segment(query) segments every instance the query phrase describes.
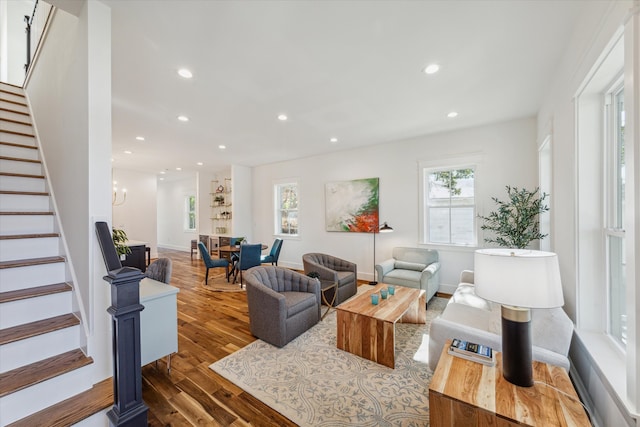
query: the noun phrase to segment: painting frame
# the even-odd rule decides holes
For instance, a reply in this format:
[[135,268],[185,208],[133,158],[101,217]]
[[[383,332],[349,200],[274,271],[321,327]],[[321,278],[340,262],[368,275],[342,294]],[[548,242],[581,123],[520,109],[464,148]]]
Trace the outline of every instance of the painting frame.
[[371,233],[375,232],[379,224],[379,177],[337,181],[325,183],[325,229],[329,232],[360,232]]

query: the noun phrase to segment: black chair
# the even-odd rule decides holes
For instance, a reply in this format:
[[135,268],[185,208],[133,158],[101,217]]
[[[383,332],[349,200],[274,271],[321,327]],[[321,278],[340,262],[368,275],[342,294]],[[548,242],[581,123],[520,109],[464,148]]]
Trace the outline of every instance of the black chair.
[[240,276],[240,284],[242,287],[242,271],[247,270],[253,267],[261,265],[260,257],[261,258],[262,245],[259,243],[255,244],[240,244],[240,253],[239,260],[237,264],[236,274],[234,277],[234,283],[235,283],[239,270]]
[[270,263],[276,266],[278,265],[278,260],[283,241],[282,239],[275,239],[271,250],[268,255],[261,256],[261,263]]
[[206,267],[205,284],[206,286],[208,283],[208,275],[209,269],[219,267],[225,267],[225,270],[227,281],[229,281],[229,264],[228,260],[224,259],[212,259],[210,255],[203,242],[198,242],[198,246],[200,250],[202,258]]

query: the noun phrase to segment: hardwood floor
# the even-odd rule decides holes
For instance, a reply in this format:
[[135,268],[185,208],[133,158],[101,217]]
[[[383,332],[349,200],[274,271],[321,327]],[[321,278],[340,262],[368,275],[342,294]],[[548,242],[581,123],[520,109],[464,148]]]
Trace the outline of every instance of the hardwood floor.
[[[192,261],[189,252],[159,250],[159,256],[171,258],[173,262],[172,285],[181,289],[177,296],[178,312],[178,353],[171,357],[171,374],[167,373],[165,359],[143,367],[143,398],[149,409],[148,418],[150,426],[179,426],[200,425],[223,426],[296,426],[294,423],[209,369],[210,364],[238,350],[255,340],[250,331],[246,296],[246,292],[215,292],[204,287],[205,269],[201,261],[194,256]],[[210,271],[209,284],[214,280],[213,275]]]

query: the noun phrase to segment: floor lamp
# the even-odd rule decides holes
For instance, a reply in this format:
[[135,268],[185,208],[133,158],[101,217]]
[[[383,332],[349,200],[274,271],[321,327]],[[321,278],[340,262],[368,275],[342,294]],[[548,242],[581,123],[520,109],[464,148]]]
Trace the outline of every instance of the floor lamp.
[[393,232],[393,228],[388,225],[386,221],[380,225],[378,225],[377,230],[374,230],[373,235],[374,235],[373,242],[373,281],[369,282],[370,285],[375,285],[379,282],[376,281],[375,270],[376,241],[376,233],[384,233]]
[[501,304],[502,324],[502,361],[503,375],[506,380],[518,386],[529,387],[533,385],[531,322],[531,308],[548,308],[561,307],[564,303],[558,261],[555,253],[534,250],[518,249],[484,249],[475,251],[474,260],[474,278],[476,295],[488,300]]

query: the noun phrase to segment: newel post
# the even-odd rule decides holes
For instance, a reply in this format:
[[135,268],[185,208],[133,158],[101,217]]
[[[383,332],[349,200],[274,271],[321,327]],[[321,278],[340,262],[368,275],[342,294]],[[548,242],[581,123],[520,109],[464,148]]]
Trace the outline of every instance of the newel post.
[[102,278],[110,284],[111,292],[111,306],[106,310],[112,317],[112,333],[114,404],[107,414],[111,426],[147,426],[147,414],[148,408],[143,401],[142,396],[140,327],[140,312],[144,309],[139,300],[139,284],[144,275],[139,269],[121,266],[107,223],[103,222],[96,222],[96,230],[108,274]]

